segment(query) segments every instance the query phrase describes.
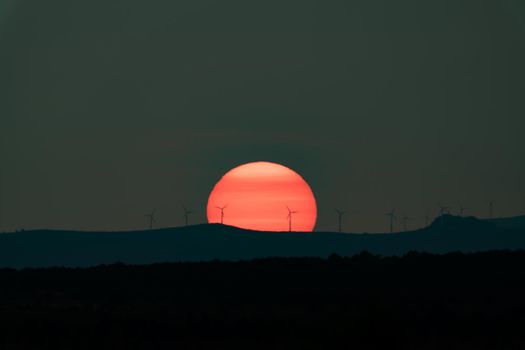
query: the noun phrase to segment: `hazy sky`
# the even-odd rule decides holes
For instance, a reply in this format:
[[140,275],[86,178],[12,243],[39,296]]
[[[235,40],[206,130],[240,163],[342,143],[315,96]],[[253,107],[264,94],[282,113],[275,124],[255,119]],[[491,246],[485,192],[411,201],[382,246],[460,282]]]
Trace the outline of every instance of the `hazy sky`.
[[413,218],[410,227],[421,226],[426,211],[435,216],[437,202],[468,207],[471,214],[487,216],[489,200],[495,200],[496,215],[517,215],[525,212],[525,0],[399,0],[256,0],[84,0],[0,0],[0,232],[20,228],[137,229],[148,226],[144,214],[156,208],[160,227],[183,224],[181,203],[196,211],[192,222],[204,222],[207,196],[216,181],[229,169],[246,161],[267,160],[282,163],[296,170],[309,182],[318,200],[319,214],[317,230],[334,230],[338,226],[334,207],[357,211],[343,226],[350,231],[386,231],[389,225],[383,214],[392,208]]

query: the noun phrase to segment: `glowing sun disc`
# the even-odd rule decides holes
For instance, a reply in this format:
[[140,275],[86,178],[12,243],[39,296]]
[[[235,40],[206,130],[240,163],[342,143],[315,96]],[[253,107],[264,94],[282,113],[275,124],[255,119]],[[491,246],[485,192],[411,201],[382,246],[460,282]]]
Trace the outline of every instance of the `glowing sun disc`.
[[316,200],[310,187],[300,175],[291,169],[279,164],[261,161],[244,164],[234,168],[226,173],[215,185],[209,196],[207,206],[207,217],[209,223],[220,223],[222,219],[225,224],[247,229],[269,231],[288,231],[291,227],[291,231],[313,231],[316,222],[317,214]]

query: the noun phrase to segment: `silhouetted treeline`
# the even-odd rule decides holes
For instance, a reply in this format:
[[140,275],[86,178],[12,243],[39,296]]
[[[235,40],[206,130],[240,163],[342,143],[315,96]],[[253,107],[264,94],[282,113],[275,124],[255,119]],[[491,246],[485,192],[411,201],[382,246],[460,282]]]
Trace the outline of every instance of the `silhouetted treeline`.
[[454,253],[445,255],[410,253],[402,257],[381,257],[365,253],[346,258],[334,255],[328,259],[312,258],[281,258],[234,262],[178,263],[132,266],[118,264],[81,269],[56,268],[15,270],[0,269],[0,349],[209,349],[213,348],[294,349],[350,348],[363,349],[525,349],[525,251],[499,251],[471,254]]

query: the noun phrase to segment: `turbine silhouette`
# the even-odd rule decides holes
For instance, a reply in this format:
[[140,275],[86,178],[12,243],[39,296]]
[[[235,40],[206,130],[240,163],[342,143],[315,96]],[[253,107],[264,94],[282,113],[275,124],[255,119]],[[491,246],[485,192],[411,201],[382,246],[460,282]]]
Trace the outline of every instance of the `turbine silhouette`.
[[292,232],[292,214],[294,214],[298,213],[297,211],[293,211],[287,206],[286,206],[288,213],[287,218],[289,222],[289,232]]
[[337,212],[338,218],[338,232],[342,232],[342,218],[344,214],[347,214],[347,211],[343,211],[338,209],[335,209],[336,214]]
[[393,233],[394,227],[394,221],[398,219],[396,218],[395,213],[395,209],[392,209],[391,212],[386,213],[385,216],[388,216],[390,219],[390,233]]
[[149,219],[149,228],[151,231],[153,227],[153,223],[156,222],[155,215],[155,210],[151,210],[153,211],[149,214],[144,215],[145,217]]
[[408,223],[410,220],[410,218],[406,216],[406,214],[401,218],[401,223],[402,221],[403,225],[404,232],[407,232],[408,230]]
[[444,227],[445,223],[445,219],[444,215],[446,214],[450,214],[450,210],[453,208],[450,206],[443,205],[440,203],[438,203],[439,211],[439,217],[441,222],[441,226]]
[[184,205],[182,206],[184,213],[183,217],[185,221],[185,226],[188,226],[189,222],[189,215],[193,213],[192,211],[189,211]]
[[490,201],[489,204],[489,218],[491,219],[493,218],[494,210],[494,203],[495,203],[494,201]]
[[439,216],[442,216],[446,214],[450,214],[450,210],[453,208],[450,206],[443,205],[440,203],[438,203],[439,211]]
[[220,223],[223,224],[224,222],[224,210],[227,208],[228,204],[227,204],[222,207],[217,206],[215,207],[221,211],[221,219]]
[[431,219],[429,214],[428,211],[427,211],[424,216],[420,217],[423,218],[425,221],[425,227],[428,227],[430,222],[430,218]]

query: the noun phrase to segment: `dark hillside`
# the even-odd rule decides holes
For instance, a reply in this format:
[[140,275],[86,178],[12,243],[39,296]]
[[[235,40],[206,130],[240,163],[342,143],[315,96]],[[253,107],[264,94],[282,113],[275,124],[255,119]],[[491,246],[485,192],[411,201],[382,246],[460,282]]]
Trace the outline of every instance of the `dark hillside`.
[[52,268],[48,269],[0,270],[0,349],[207,349],[212,348],[295,349],[346,348],[371,349],[523,349],[525,345],[525,252],[508,252],[502,251],[471,254],[453,253],[442,256],[414,253],[399,257],[382,258],[366,253],[347,258],[332,255],[329,259],[309,258],[274,258],[233,263],[225,262],[158,264],[146,266],[128,266],[120,264],[81,269]]
[[504,218],[499,218],[486,220],[486,221],[494,224],[500,227],[510,229],[516,229],[525,230],[525,215],[521,216],[519,216]]
[[0,267],[90,266],[120,262],[131,264],[144,264],[182,261],[239,260],[276,257],[327,257],[333,253],[343,256],[350,256],[364,251],[384,255],[400,255],[412,251],[435,253],[444,253],[456,251],[469,252],[505,249],[525,249],[525,230],[506,229],[492,223],[472,218],[446,216],[437,219],[429,228],[416,231],[391,234],[345,234],[317,232],[313,233],[261,232],[242,230],[237,228],[215,224],[132,232],[76,232],[43,230],[12,233],[0,235]]

